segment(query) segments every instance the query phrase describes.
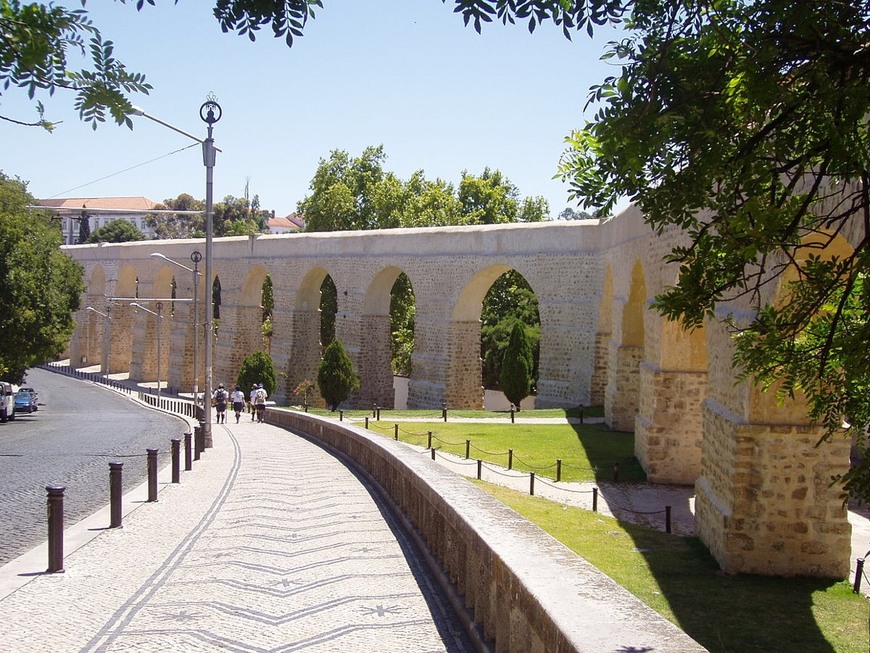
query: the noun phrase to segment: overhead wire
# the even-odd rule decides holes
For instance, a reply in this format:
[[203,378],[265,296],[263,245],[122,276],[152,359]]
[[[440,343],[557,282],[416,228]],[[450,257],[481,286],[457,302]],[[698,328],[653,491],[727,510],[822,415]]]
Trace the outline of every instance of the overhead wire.
[[71,192],[113,177],[155,162],[199,145],[198,143],[194,143],[160,156],[99,178],[60,192],[46,199],[53,199]]

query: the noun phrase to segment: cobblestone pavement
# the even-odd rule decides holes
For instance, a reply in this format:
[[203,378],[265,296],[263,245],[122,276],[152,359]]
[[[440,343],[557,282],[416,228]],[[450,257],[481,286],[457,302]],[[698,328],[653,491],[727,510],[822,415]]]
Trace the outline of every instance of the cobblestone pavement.
[[162,484],[158,504],[143,503],[126,516],[123,528],[108,530],[64,558],[65,574],[44,574],[46,557],[26,556],[0,569],[0,649],[12,651],[372,651],[471,651],[464,632],[400,531],[361,481],[327,453],[305,440],[270,425],[243,421],[240,425],[213,426],[215,444],[177,484]]
[[171,438],[179,438],[187,429],[184,422],[175,417],[137,404],[130,398],[89,382],[38,369],[30,369],[26,381],[40,392],[40,409],[31,415],[25,414],[0,426],[0,565],[5,564],[45,540],[46,485],[66,486],[64,509],[67,522],[71,524],[93,513],[108,502],[109,461],[123,461],[123,484],[126,491],[142,483],[146,474],[146,449],[155,448],[160,451],[159,462],[165,465]]

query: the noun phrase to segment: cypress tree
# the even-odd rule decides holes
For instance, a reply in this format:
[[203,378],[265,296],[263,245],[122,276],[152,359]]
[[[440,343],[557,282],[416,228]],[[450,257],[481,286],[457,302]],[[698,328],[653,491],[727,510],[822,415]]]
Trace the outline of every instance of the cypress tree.
[[524,324],[517,320],[513,326],[508,344],[505,350],[500,376],[500,385],[507,399],[519,409],[521,401],[530,394],[532,385],[533,359],[532,348]]
[[360,387],[359,379],[353,368],[351,361],[339,340],[333,340],[325,349],[318,370],[318,384],[322,396],[329,406],[331,411],[335,411],[340,403],[349,397],[350,393]]

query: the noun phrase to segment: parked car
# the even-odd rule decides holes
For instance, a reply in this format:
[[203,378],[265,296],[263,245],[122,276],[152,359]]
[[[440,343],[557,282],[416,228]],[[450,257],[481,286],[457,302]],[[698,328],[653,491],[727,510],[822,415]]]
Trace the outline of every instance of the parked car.
[[33,400],[34,405],[38,405],[38,401],[39,397],[38,392],[34,388],[30,387],[25,387],[23,386],[18,389],[21,391],[26,391],[31,393]]
[[37,410],[36,404],[31,393],[26,391],[19,390],[16,394],[15,392],[14,405],[15,412],[24,412],[31,413]]
[[0,422],[4,422],[14,419],[15,406],[14,395],[14,390],[12,384],[4,382],[0,382]]

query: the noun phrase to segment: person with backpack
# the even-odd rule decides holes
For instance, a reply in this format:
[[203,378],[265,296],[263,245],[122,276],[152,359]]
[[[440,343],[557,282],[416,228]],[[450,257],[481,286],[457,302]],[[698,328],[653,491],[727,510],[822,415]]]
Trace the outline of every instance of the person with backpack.
[[236,419],[236,423],[238,424],[240,419],[240,415],[245,406],[245,396],[238,384],[231,396],[231,400]]
[[263,423],[265,419],[265,413],[267,393],[260,382],[256,391],[255,400],[255,404],[257,419],[258,423]]
[[225,423],[228,394],[222,382],[218,387],[213,396],[214,403],[217,413],[217,423]]

